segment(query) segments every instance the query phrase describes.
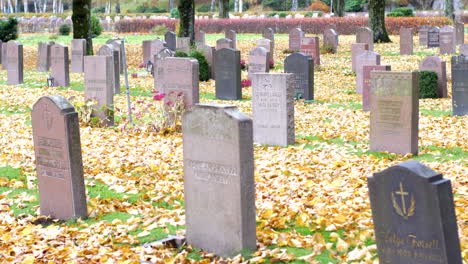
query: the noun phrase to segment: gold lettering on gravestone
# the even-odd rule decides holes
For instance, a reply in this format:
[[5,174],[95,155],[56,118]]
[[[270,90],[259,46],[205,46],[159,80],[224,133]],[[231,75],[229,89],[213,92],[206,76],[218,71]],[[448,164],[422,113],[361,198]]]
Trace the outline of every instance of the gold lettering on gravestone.
[[[400,188],[398,191],[392,192],[392,203],[395,210],[397,214],[401,216],[406,220],[408,220],[408,216],[409,217],[414,215],[416,203],[413,195],[411,195],[411,199],[408,207],[406,201],[405,195],[409,197],[409,192],[405,192],[403,186],[403,185],[400,181]],[[400,196],[401,202],[401,206],[399,205],[397,199],[398,201],[397,196]]]

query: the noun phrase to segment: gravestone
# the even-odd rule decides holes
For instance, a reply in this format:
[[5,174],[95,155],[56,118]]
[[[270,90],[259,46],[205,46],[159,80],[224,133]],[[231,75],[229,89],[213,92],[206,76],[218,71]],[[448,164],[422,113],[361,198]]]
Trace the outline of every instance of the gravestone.
[[456,45],[460,45],[464,44],[464,23],[459,22],[455,22],[455,29],[456,41]]
[[199,31],[195,33],[195,44],[205,44],[205,32],[203,31]]
[[85,92],[85,101],[92,100],[97,101],[97,105],[93,105],[93,111],[92,116],[100,119],[102,124],[108,126],[112,126],[114,123],[114,88],[113,86],[114,82],[113,59],[111,56],[85,56],[84,80]]
[[209,67],[210,75],[211,73],[211,77],[213,80],[215,76],[214,69],[214,61],[215,47],[210,46],[205,44],[206,45],[199,45],[198,44],[197,49],[201,50],[207,61]]
[[387,65],[366,65],[364,66],[363,67],[363,80],[362,101],[362,107],[363,111],[370,111],[370,95],[372,87],[371,86],[371,72],[374,71],[391,71],[391,66]]
[[263,38],[258,40],[257,41],[257,47],[262,47],[269,51],[269,57],[268,59],[269,65],[271,61],[272,63],[273,56],[273,52],[272,54],[273,49],[272,48],[272,44],[270,40],[265,38]]
[[300,50],[301,40],[305,35],[303,31],[299,28],[293,28],[289,33],[289,50],[294,51],[298,51]]
[[251,80],[252,78],[252,74],[257,73],[262,73],[269,72],[269,63],[268,61],[269,57],[269,53],[265,48],[261,47],[258,47],[250,51],[249,55],[248,70],[248,79]]
[[230,39],[232,41],[231,44],[231,48],[236,49],[237,47],[236,43],[237,45],[236,32],[233,30],[227,30],[225,33],[225,37],[226,39]]
[[[7,85],[15,85],[23,83],[23,71],[24,67],[23,60],[23,46],[20,42],[11,40],[6,43],[6,54],[5,53],[6,62],[4,66],[6,65],[7,69]],[[3,42],[2,46],[5,45]]]
[[314,100],[314,66],[313,57],[307,54],[303,53],[296,52],[287,56],[284,62],[284,69],[285,73],[293,73],[295,86],[295,90],[294,97],[298,99]]
[[328,46],[332,49],[332,53],[336,53],[337,52],[338,42],[338,36],[337,32],[333,29],[331,28],[327,28],[329,29],[325,29],[323,34],[324,46]]
[[468,56],[464,56],[453,56],[451,61],[452,85],[452,101],[453,115],[463,116],[468,114]]
[[182,123],[183,137],[184,187],[186,235],[188,244],[223,257],[229,256],[237,253],[241,250],[256,250],[256,220],[253,145],[252,119],[241,112],[234,106],[211,104],[198,104],[184,114]]
[[240,51],[228,48],[225,48],[220,50],[216,50],[215,55],[215,86],[216,98],[220,99],[229,100],[238,100],[242,99],[241,81],[240,58]]
[[216,41],[216,50],[219,50],[225,48],[232,48],[233,44],[232,45],[232,40],[231,40],[227,38],[221,38]]
[[68,47],[57,43],[51,47],[51,76],[54,78],[52,86],[57,87],[57,86],[68,87],[70,83],[69,72],[69,57]]
[[1,62],[3,71],[4,70],[8,70],[8,55],[7,57],[8,49],[8,42],[3,42],[2,45],[1,55],[2,63]]
[[82,73],[84,69],[84,57],[86,54],[86,39],[72,39],[71,44],[71,72],[76,73]]
[[315,66],[316,65],[320,65],[320,55],[319,38],[317,37],[303,37],[301,40],[301,45],[300,52],[303,53],[311,55],[313,57]]
[[439,35],[440,29],[437,27],[430,27],[428,30],[428,36],[427,47],[431,48],[432,47],[439,47],[440,44],[439,39]]
[[272,55],[274,54],[275,40],[274,34],[274,30],[271,28],[265,28],[262,32],[262,38],[263,38],[267,39],[271,41],[271,51],[270,51]]
[[358,94],[362,94],[363,87],[364,83],[363,66],[368,65],[380,65],[381,57],[381,55],[375,52],[371,51],[366,51],[360,55],[356,58],[356,91]]
[[152,44],[152,40],[146,40],[142,42],[143,54],[143,62],[145,65],[150,61],[152,61],[151,50]]
[[45,72],[49,71],[50,67],[51,59],[51,49],[52,43],[43,42],[39,42],[38,45],[38,54],[37,71],[40,72]]
[[412,55],[413,53],[413,29],[411,28],[400,28],[400,55]]
[[441,98],[445,98],[448,96],[447,91],[447,84],[446,63],[442,59],[436,56],[429,56],[424,59],[424,60],[420,62],[419,66],[419,70],[422,71],[434,71],[437,73],[438,79],[438,96]]
[[161,93],[168,95],[171,93],[177,93],[182,92],[184,96],[184,102],[186,106],[193,106],[199,102],[199,67],[197,59],[189,58],[169,57],[162,60],[157,60],[155,65],[154,84],[155,90]]
[[160,53],[161,51],[162,50],[166,48],[166,43],[163,41],[159,39],[157,39],[151,41],[151,48],[150,59],[152,62],[154,67],[155,60],[154,62],[154,56]]
[[417,156],[418,150],[418,131],[419,109],[419,73],[415,72],[401,72],[379,71],[373,71],[371,74],[371,85],[370,105],[371,109],[370,118],[370,151],[381,152],[390,152],[405,155],[409,153]]
[[440,29],[439,35],[440,41],[439,47],[440,45],[440,54],[451,54],[456,53],[456,39],[455,30],[453,27],[449,26],[445,26]]
[[114,39],[110,39],[105,43],[111,45],[115,51],[118,51],[119,67],[119,75],[122,74],[123,74],[124,70],[123,60],[124,48],[122,41]]
[[368,51],[368,45],[364,43],[355,43],[351,45],[351,51],[352,67],[352,71],[356,72],[357,66],[356,68],[357,58],[358,56],[366,51]]
[[186,52],[184,53],[189,53],[190,51],[190,38],[188,37],[180,37],[176,39],[177,46],[176,44],[176,50]]
[[468,56],[468,44],[463,44],[461,45],[460,46],[460,55]]
[[103,44],[105,45],[101,46],[97,53],[98,56],[111,56],[112,58],[112,67],[111,65],[112,71],[112,75],[114,76],[113,81],[113,89],[115,94],[117,94],[121,92],[120,80],[119,67],[119,52],[113,48],[113,46],[107,44]]
[[442,174],[437,172],[414,160],[410,160],[391,167],[379,172],[368,178],[368,184],[376,241],[380,263],[409,263],[440,264],[462,264],[461,252],[451,184],[450,179],[444,179]]
[[426,25],[421,27],[420,27],[418,31],[419,35],[419,45],[422,46],[428,46],[428,31],[430,27]]
[[295,87],[293,74],[287,73],[277,73],[273,74],[265,73],[257,73],[253,74],[252,87],[252,104],[253,120],[254,142],[261,144],[265,144],[279,146],[286,146],[294,143],[295,139],[294,118],[294,93]]
[[167,45],[168,48],[173,51],[176,51],[176,40],[177,38],[175,33],[171,31],[167,31],[165,35],[165,41]]
[[365,43],[368,45],[368,49],[369,51],[373,51],[373,32],[370,28],[366,27],[361,27],[363,28],[359,28],[356,33],[356,43]]
[[40,214],[44,216],[49,216],[55,219],[66,220],[80,218],[87,218],[87,211],[86,194],[84,181],[80,137],[80,131],[78,114],[70,103],[62,95],[48,95],[40,98],[34,105],[32,111],[32,124],[34,147],[39,194],[40,206]]

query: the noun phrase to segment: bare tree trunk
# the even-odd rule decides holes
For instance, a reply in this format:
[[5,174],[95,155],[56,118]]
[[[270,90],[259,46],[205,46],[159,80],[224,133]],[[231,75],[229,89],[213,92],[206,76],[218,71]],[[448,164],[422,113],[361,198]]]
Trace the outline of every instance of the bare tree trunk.
[[195,30],[195,4],[194,0],[180,0],[178,7],[180,13],[179,28],[179,32],[178,36],[181,37],[189,37],[190,39],[190,44],[192,45],[194,44]]
[[38,13],[38,9],[36,1],[33,2],[34,8],[35,13]]
[[297,11],[298,7],[298,0],[292,0],[292,6],[291,11]]
[[239,0],[234,0],[234,12],[238,12],[239,10]]
[[87,55],[93,55],[93,46],[91,34],[91,0],[73,0],[73,6],[72,10],[73,10],[72,16],[73,26],[73,39],[86,39],[86,47]]
[[111,5],[110,0],[108,0],[106,3],[105,13],[108,14],[111,12]]
[[53,0],[52,6],[53,4],[52,9],[52,13],[57,13],[57,0]]
[[174,0],[169,0],[169,11],[168,9],[169,13],[174,7]]
[[333,9],[335,16],[340,17],[344,17],[345,0],[333,0]]
[[243,0],[238,0],[239,2],[239,11],[237,12],[242,13],[243,11]]
[[42,13],[46,13],[47,9],[47,0],[44,0],[44,3]]
[[120,1],[118,0],[116,0],[115,11],[115,13],[119,14],[121,12],[120,5]]
[[369,0],[369,25],[373,32],[374,43],[378,43],[385,42],[383,43],[391,42],[386,29],[385,24],[385,0]]
[[215,12],[215,10],[216,0],[212,0],[211,3],[210,12]]
[[12,6],[12,1],[10,0],[8,0],[8,12],[10,13],[14,13],[13,4]]
[[222,18],[229,18],[229,0],[219,0],[219,17]]
[[23,4],[24,8],[23,6],[24,12],[25,13],[29,13],[28,0],[23,0]]

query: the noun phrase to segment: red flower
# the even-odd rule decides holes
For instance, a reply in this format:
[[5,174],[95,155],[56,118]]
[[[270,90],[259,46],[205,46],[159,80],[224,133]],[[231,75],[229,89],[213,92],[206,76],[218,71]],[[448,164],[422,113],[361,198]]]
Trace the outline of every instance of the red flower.
[[170,106],[174,105],[174,102],[170,100],[165,103],[167,104],[165,105]]
[[162,100],[165,96],[165,95],[163,92],[162,94],[158,94],[154,95],[153,99],[157,101],[158,101]]
[[252,84],[251,80],[246,79],[241,81],[241,86],[242,88],[251,86],[251,82]]
[[133,73],[131,76],[133,77],[131,78],[137,78],[138,76],[138,74],[137,73]]

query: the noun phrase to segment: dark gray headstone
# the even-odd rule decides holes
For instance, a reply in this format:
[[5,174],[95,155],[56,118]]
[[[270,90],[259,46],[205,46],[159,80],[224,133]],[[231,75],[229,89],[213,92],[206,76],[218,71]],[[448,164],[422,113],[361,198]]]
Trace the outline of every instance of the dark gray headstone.
[[428,29],[428,37],[427,46],[430,47],[439,47],[440,43],[439,39],[439,35],[440,29],[437,27],[432,27]]
[[101,46],[97,53],[97,55],[102,56],[111,56],[112,58],[112,74],[114,77],[113,85],[114,89],[114,93],[120,93],[121,89],[120,83],[119,62],[119,52],[113,48],[114,47],[108,44],[103,44],[105,45]]
[[167,47],[173,51],[176,51],[176,34],[174,32],[170,31],[168,31],[165,35],[165,42],[167,43]]
[[216,50],[215,55],[215,74],[216,98],[220,99],[229,100],[238,100],[242,99],[241,79],[240,60],[240,51],[228,48],[225,48],[220,50]]
[[241,112],[234,106],[230,106],[211,104],[198,104],[189,111],[185,112],[182,122],[183,140],[184,185],[186,235],[188,244],[223,257],[235,255],[241,250],[256,250],[256,231],[253,140],[252,119]]
[[298,99],[314,100],[314,62],[312,56],[304,53],[295,52],[287,56],[284,62],[284,71],[287,73],[294,73],[295,89],[295,93],[294,97]]
[[150,61],[152,60],[151,52],[152,40],[146,40],[142,42],[143,56],[143,63],[146,64]]
[[453,56],[451,61],[452,73],[452,99],[453,115],[463,116],[468,114],[468,56]]
[[262,33],[262,37],[271,41],[270,44],[271,47],[270,52],[271,59],[274,63],[274,57],[275,43],[274,30],[271,28],[265,28]]
[[444,179],[442,174],[434,171],[417,161],[407,161],[373,174],[368,180],[368,185],[372,211],[374,227],[380,263],[399,264],[414,264],[418,263],[431,264],[462,264],[461,253],[451,183],[449,179]]
[[86,218],[87,214],[86,195],[84,183],[78,114],[70,103],[62,95],[51,95],[42,97],[34,104],[32,112],[32,125],[34,146],[40,201],[40,214],[44,216],[49,216],[55,219],[65,220],[79,218]]

